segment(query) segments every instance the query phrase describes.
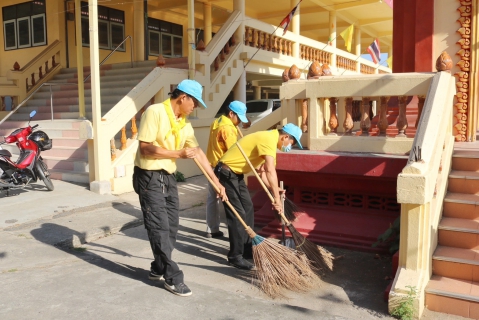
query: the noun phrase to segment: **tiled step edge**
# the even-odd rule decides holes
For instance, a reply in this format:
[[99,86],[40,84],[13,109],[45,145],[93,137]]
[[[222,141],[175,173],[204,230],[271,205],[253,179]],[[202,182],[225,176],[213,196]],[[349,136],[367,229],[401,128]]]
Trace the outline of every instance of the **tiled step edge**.
[[438,229],[443,230],[451,231],[468,233],[479,234],[479,230],[465,228],[453,227],[440,225],[439,224]]
[[433,255],[433,260],[436,260],[450,262],[465,264],[474,265],[479,265],[479,261],[467,259],[463,259],[450,257],[444,256],[439,256]]
[[446,291],[435,289],[430,289],[426,288],[425,291],[426,294],[432,294],[450,298],[453,298],[467,301],[479,303],[479,297],[477,296],[468,295],[464,294],[460,294]]

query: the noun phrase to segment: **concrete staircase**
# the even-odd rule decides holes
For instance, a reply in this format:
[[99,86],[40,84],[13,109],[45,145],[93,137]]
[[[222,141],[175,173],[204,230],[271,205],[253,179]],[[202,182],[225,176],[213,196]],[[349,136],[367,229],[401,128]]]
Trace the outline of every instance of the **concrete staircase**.
[[[0,136],[6,136],[15,129],[26,125],[31,111],[37,109],[37,113],[31,124],[40,124],[39,129],[46,132],[53,141],[53,149],[41,153],[51,171],[51,178],[62,180],[83,183],[89,183],[88,153],[87,142],[79,137],[80,120],[78,120],[79,113],[77,81],[77,68],[71,68],[62,70],[50,82],[58,84],[52,87],[53,97],[53,122],[51,118],[50,89],[46,85],[38,92],[16,113],[0,126]],[[100,66],[100,81],[102,108],[102,116],[117,103],[149,73],[156,66],[155,61],[134,62],[134,68],[128,63]],[[85,99],[86,117],[92,121],[90,80],[85,83]],[[187,58],[166,59],[166,67],[184,69],[188,67]],[[3,147],[11,152],[15,158],[18,154],[18,148],[14,145]],[[115,136],[115,143],[118,149],[121,144],[120,140],[121,132]],[[90,73],[89,67],[84,67],[84,77]],[[132,137],[128,127],[127,136]]]
[[438,236],[438,245],[433,255],[433,274],[426,288],[426,306],[429,310],[456,315],[468,318],[479,318],[479,212],[478,208],[479,198],[479,152],[472,150],[455,150],[452,161],[452,169],[448,181],[448,192],[444,200],[443,215],[439,225]]

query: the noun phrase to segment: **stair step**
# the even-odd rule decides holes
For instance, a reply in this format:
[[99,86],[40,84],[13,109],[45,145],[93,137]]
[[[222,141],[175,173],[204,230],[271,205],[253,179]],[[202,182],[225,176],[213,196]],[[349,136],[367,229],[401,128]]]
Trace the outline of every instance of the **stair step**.
[[479,172],[479,151],[471,151],[461,150],[459,151],[454,151],[452,162],[452,169],[460,171],[472,171]]
[[448,192],[445,197],[443,205],[443,217],[457,218],[464,219],[479,220],[479,195],[472,194],[468,194],[456,193]]
[[472,281],[479,281],[479,250],[459,248],[442,246],[438,246],[433,255],[432,269],[434,275]]
[[456,193],[475,194],[479,194],[479,172],[474,171],[452,170],[449,175],[448,182],[448,191]]
[[427,308],[432,311],[452,314],[468,318],[479,319],[479,283],[475,282],[439,276],[433,275],[425,289],[425,303]]
[[50,170],[49,170],[52,179],[55,179],[65,181],[81,183],[89,183],[89,174],[88,172],[84,173],[80,172],[73,172],[64,170],[52,169]]
[[438,228],[438,241],[439,245],[444,246],[468,249],[474,249],[479,248],[479,221],[474,220],[453,218],[443,217],[440,222]]
[[82,173],[89,172],[89,167],[87,159],[65,159],[61,157],[57,157],[45,155],[46,156],[42,156],[49,169],[54,170],[62,170],[66,172],[73,172]]

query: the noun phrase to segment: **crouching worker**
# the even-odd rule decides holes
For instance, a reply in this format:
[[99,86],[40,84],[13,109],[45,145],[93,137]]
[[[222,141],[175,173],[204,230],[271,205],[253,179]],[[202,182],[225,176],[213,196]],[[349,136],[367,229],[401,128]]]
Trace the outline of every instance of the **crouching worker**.
[[[291,123],[278,130],[260,131],[246,136],[238,141],[247,156],[260,175],[263,181],[273,194],[275,201],[273,206],[275,211],[282,212],[282,204],[275,167],[277,150],[279,149],[284,152],[289,152],[294,144],[301,148],[300,140],[302,133],[299,127]],[[229,201],[248,226],[254,227],[254,211],[252,201],[243,176],[252,170],[238,148],[235,144],[224,154],[215,168],[215,172],[219,177],[220,183],[224,185]],[[238,268],[248,270],[254,269],[254,264],[245,259],[252,259],[252,242],[242,225],[228,206],[224,204],[228,227],[230,247],[227,258],[230,264]]]
[[179,296],[188,296],[192,294],[191,290],[185,285],[183,273],[178,266],[172,259],[172,252],[176,242],[179,225],[179,200],[176,180],[174,174],[176,170],[176,159],[196,158],[208,173],[220,190],[220,196],[223,200],[227,199],[224,188],[214,174],[204,153],[199,147],[191,124],[186,118],[199,105],[206,106],[202,99],[202,86],[194,80],[183,80],[164,102],[149,106],[142,116],[138,135],[139,147],[136,155],[133,182],[135,191],[138,193],[144,220],[154,258],[151,267],[149,276],[151,280],[165,280],[164,285],[165,289]]

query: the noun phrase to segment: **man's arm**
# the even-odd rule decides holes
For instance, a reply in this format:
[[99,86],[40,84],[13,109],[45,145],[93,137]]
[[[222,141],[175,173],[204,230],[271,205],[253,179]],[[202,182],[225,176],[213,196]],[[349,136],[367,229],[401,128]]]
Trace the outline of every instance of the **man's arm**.
[[159,159],[166,159],[191,158],[195,157],[196,153],[195,148],[184,148],[180,150],[170,150],[166,149],[156,146],[151,143],[141,141],[139,146],[141,155],[152,158]]
[[264,156],[265,160],[264,166],[263,166],[266,178],[268,182],[270,190],[271,190],[274,200],[273,206],[276,211],[281,212],[283,211],[281,198],[279,191],[277,175],[275,168],[274,157],[267,155]]
[[221,201],[226,201],[228,200],[225,189],[220,183],[218,179],[211,168],[206,156],[200,147],[196,147],[195,149],[196,153],[196,158],[208,175],[218,188],[220,190],[219,197],[223,200]]

